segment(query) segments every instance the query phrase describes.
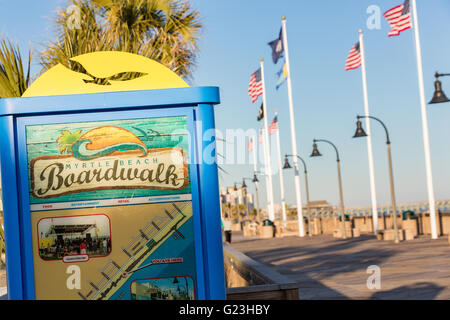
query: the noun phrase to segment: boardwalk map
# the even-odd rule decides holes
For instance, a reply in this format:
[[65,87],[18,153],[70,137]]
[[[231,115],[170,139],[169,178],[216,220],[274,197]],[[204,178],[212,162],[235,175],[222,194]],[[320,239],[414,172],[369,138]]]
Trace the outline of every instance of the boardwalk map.
[[34,125],[26,127],[32,233],[36,299],[78,299],[93,300],[116,299],[126,300],[195,299],[197,289],[194,244],[192,196],[188,163],[189,142],[186,117],[167,117],[73,123]]

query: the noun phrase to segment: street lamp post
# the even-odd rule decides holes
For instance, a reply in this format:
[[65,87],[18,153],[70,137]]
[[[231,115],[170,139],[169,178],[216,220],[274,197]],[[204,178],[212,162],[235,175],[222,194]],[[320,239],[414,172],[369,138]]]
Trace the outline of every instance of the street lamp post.
[[[247,188],[247,186],[245,183],[245,181],[251,181],[255,183],[255,192],[256,208],[257,218],[258,216],[258,210],[259,204],[258,193],[257,182],[259,181],[256,176],[255,174],[253,178],[248,178],[244,177],[243,179],[242,186],[245,188]],[[248,205],[248,200],[246,197],[247,208],[247,212],[249,212]],[[246,194],[247,196],[247,193]]]
[[442,84],[440,80],[439,81],[439,77],[448,76],[450,76],[450,74],[448,73],[441,74],[437,72],[435,74],[436,81],[435,79],[435,91],[432,99],[429,103],[429,104],[433,104],[440,103],[449,102],[450,100],[447,98],[442,89]]
[[256,213],[257,220],[260,221],[260,216],[259,207],[260,209],[259,202],[259,197],[258,184],[259,180],[257,178],[256,171],[252,180],[252,181],[255,185],[255,189]]
[[385,131],[386,135],[386,140],[388,157],[389,173],[390,182],[391,196],[393,214],[394,230],[394,234],[395,243],[399,243],[398,231],[397,218],[397,208],[396,204],[394,184],[392,164],[391,149],[391,143],[389,138],[389,134],[387,128],[383,122],[379,119],[375,117],[371,116],[363,116],[357,115],[357,129],[355,134],[352,138],[362,137],[366,137],[367,135],[362,127],[361,118],[367,118],[375,120],[380,123],[383,127]]
[[228,214],[231,220],[232,218],[232,211],[231,196],[229,190],[228,186],[227,188],[226,186],[226,195],[230,197],[230,201],[228,202],[228,198],[227,196],[226,203],[227,204],[228,204]]
[[341,229],[343,238],[345,239],[347,238],[346,234],[345,221],[345,210],[343,197],[342,182],[339,153],[338,150],[335,145],[331,142],[327,140],[321,139],[313,139],[313,150],[311,156],[311,157],[315,157],[322,156],[318,150],[317,147],[317,142],[324,142],[330,144],[334,149],[336,153],[337,161],[338,180],[339,184],[340,205],[341,217]]
[[[191,298],[190,295],[188,281],[186,277],[186,276],[183,277],[185,281],[185,294],[186,298],[190,299]],[[179,287],[180,285],[178,280],[177,277],[175,277],[172,283],[174,284],[178,284],[178,292],[180,292]],[[182,284],[181,286],[183,286]]]
[[237,214],[238,218],[238,221],[241,225],[241,214],[239,204],[239,200],[237,194],[237,189],[236,182],[233,187],[234,195],[235,196],[234,201]]
[[308,232],[310,237],[312,236],[311,225],[311,210],[309,206],[310,202],[309,195],[309,191],[308,176],[306,164],[304,160],[299,156],[289,155],[285,154],[285,163],[283,169],[290,169],[292,168],[288,160],[288,157],[296,157],[302,162],[304,169],[305,180],[306,200],[306,205],[308,212]]

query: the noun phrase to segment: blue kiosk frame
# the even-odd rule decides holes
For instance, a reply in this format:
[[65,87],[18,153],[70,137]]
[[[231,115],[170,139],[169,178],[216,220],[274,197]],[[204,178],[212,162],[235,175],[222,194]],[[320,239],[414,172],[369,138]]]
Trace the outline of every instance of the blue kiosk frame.
[[186,116],[189,133],[189,171],[191,176],[194,234],[197,286],[196,298],[202,300],[221,300],[226,299],[220,216],[217,161],[204,161],[204,155],[209,153],[210,159],[215,159],[215,135],[205,135],[206,131],[215,130],[214,105],[220,103],[218,87],[190,87],[183,88],[100,93],[36,97],[0,99],[0,152],[6,249],[8,298],[12,300],[35,300],[35,278],[32,251],[29,190],[29,178],[26,154],[25,125],[46,124],[82,121],[86,122],[121,119],[131,119],[139,117]]

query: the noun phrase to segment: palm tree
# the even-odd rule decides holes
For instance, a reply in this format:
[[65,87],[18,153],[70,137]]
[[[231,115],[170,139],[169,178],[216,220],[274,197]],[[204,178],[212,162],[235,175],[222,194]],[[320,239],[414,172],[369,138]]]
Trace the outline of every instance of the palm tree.
[[97,6],[92,4],[91,1],[80,1],[72,0],[71,3],[79,9],[80,17],[77,17],[79,25],[76,29],[67,23],[70,17],[68,11],[58,10],[55,21],[56,27],[56,36],[57,40],[48,44],[46,49],[41,52],[40,60],[42,67],[42,73],[59,63],[61,63],[75,71],[80,72],[79,66],[70,61],[70,58],[83,54],[98,51],[103,51],[110,50],[110,46],[104,30],[99,21],[99,10]]
[[60,147],[60,154],[69,153],[71,153],[73,144],[80,138],[82,134],[81,133],[82,130],[78,130],[73,133],[72,133],[68,130],[62,130],[62,134],[56,141],[57,143]]
[[20,97],[30,84],[31,80],[30,75],[30,68],[32,57],[32,52],[29,50],[28,56],[28,60],[25,71],[22,57],[17,45],[12,44],[10,40],[6,40],[0,36],[0,98]]
[[57,41],[50,44],[47,49],[42,52],[41,63],[45,71],[59,62],[79,72],[69,59],[78,55],[95,51],[108,50],[115,50],[135,53],[155,60],[163,64],[182,77],[189,77],[195,65],[198,52],[197,44],[202,26],[199,20],[199,12],[193,9],[190,3],[186,0],[70,0],[71,4],[79,8],[80,18],[80,28],[71,28],[67,22],[70,17],[66,11],[59,11],[56,19],[57,33]]

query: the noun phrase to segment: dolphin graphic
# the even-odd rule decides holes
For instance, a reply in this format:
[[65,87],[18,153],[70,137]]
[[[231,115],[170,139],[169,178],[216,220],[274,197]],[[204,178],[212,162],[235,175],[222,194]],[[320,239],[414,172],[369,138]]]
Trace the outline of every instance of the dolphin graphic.
[[100,157],[106,156],[114,152],[119,151],[142,150],[144,153],[144,157],[149,151],[143,146],[139,144],[135,143],[121,143],[105,147],[105,148],[97,150],[88,150],[86,147],[87,145],[93,143],[88,139],[81,139],[83,140],[78,140],[73,144],[72,148],[72,152],[75,158],[85,161],[94,159]]

